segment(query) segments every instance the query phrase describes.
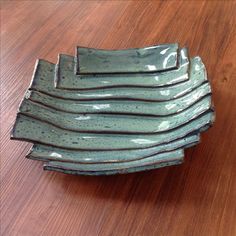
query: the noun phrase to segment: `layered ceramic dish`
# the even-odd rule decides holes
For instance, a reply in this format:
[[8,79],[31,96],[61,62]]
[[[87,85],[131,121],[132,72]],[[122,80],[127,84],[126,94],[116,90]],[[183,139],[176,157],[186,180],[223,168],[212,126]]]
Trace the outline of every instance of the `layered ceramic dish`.
[[138,49],[118,50],[112,51],[78,47],[74,56],[60,54],[56,65],[44,60],[38,60],[35,67],[32,82],[20,106],[12,132],[12,139],[23,140],[35,143],[26,157],[36,160],[44,161],[44,169],[59,171],[72,174],[97,175],[105,175],[141,171],[183,163],[184,149],[197,144],[200,139],[200,133],[210,127],[214,120],[214,113],[211,100],[211,88],[207,78],[205,66],[199,57],[189,58],[188,52],[186,48],[179,49],[177,44],[162,45]]

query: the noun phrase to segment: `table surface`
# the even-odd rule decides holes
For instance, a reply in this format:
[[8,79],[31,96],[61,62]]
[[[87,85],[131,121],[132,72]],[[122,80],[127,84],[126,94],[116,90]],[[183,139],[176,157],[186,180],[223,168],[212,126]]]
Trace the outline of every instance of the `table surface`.
[[[208,235],[236,235],[236,85],[236,1],[148,1],[1,1],[1,188],[1,235],[80,235],[84,236],[105,235]],[[75,176],[42,170],[42,163],[24,158],[31,146],[30,143],[8,140],[19,104],[30,82],[36,58],[42,58],[56,63],[58,53],[74,54],[76,45],[111,49],[137,47],[170,42],[179,42],[181,46],[189,46],[191,56],[200,55],[208,70],[208,76],[213,88],[213,96],[216,112],[216,122],[210,130],[202,135],[201,144],[187,150],[184,164],[146,172],[108,177],[95,177]]]

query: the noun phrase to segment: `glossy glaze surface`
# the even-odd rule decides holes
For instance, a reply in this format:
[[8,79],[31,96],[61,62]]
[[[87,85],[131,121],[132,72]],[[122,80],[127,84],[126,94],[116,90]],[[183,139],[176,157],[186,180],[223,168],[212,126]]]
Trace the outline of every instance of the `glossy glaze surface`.
[[126,87],[124,86],[133,87],[157,87],[170,85],[182,82],[188,80],[189,64],[189,60],[187,47],[180,50],[178,58],[178,68],[173,70],[161,72],[151,73],[120,74],[105,74],[101,75],[97,74],[91,75],[77,75],[74,73],[75,61],[73,56],[61,54],[58,57],[58,62],[56,66],[56,73],[55,84],[57,88],[70,89],[74,90],[93,89],[99,88],[118,87]]
[[[236,121],[236,58],[236,1],[211,1],[207,0],[191,1],[158,1],[154,0],[146,1],[48,1],[38,0],[36,1],[1,1],[1,88],[1,149],[0,153],[1,183],[1,236],[17,235],[22,236],[55,235],[64,236],[76,235],[89,236],[156,236],[236,236],[236,220],[236,144]],[[97,48],[120,48],[143,47],[160,43],[166,43],[178,41],[180,46],[188,46],[190,56],[200,55],[205,65],[213,92],[212,97],[216,110],[216,121],[211,129],[201,134],[201,142],[196,147],[185,150],[184,164],[154,170],[124,175],[110,176],[75,176],[52,171],[43,171],[43,163],[39,161],[27,160],[25,156],[31,147],[30,143],[8,139],[11,128],[15,121],[17,109],[29,85],[36,57],[56,63],[58,53],[73,55],[77,44]]]
[[202,99],[184,111],[177,114],[162,117],[158,117],[142,116],[141,113],[138,115],[126,115],[104,114],[77,114],[67,113],[43,106],[39,104],[34,103],[29,100],[23,101],[19,109],[20,113],[34,118],[43,121],[47,122],[62,129],[83,132],[115,133],[132,133],[137,134],[146,133],[148,134],[162,132],[174,129],[192,120],[200,115],[206,111],[211,107],[211,96],[207,96]]
[[195,103],[200,99],[211,93],[211,88],[209,83],[205,82],[195,89],[185,95],[170,101],[152,102],[153,101],[115,100],[111,100],[85,101],[71,100],[54,97],[37,91],[28,91],[25,97],[26,100],[30,100],[36,103],[44,105],[51,108],[65,112],[81,114],[85,113],[88,114],[102,114],[106,113],[119,114],[138,114],[160,116],[164,116],[169,115],[180,112],[186,109]]
[[35,90],[52,96],[66,99],[81,100],[89,100],[116,99],[126,99],[152,101],[164,101],[169,100],[180,97],[186,94],[206,81],[207,79],[206,73],[204,65],[199,57],[194,57],[196,58],[191,59],[190,66],[190,78],[188,81],[180,83],[175,85],[155,88],[143,88],[139,87],[135,88],[131,88],[127,87],[123,88],[109,88],[105,89],[77,91],[75,90],[66,90],[56,89],[54,85],[55,65],[44,60],[39,60],[36,64],[32,82],[29,90]]
[[165,44],[143,48],[138,48],[122,50],[106,50],[89,48],[81,47],[77,47],[77,54],[76,56],[77,62],[76,66],[77,74],[110,73],[124,73],[153,72],[170,69],[173,69],[177,67],[177,62],[178,44]]
[[[187,49],[183,47],[178,56],[178,68],[166,68],[160,72],[151,70],[147,71],[138,71],[130,64],[131,71],[127,70],[125,74],[121,74],[124,65],[114,63],[122,58],[119,54],[129,53],[122,62],[127,64],[129,60],[138,61],[133,54],[140,56],[140,52],[144,55],[138,63],[148,63],[144,60],[150,60],[154,61],[152,57],[157,53],[157,48],[145,56],[147,49],[119,51],[112,52],[83,48],[81,53],[83,62],[86,66],[81,68],[88,71],[79,75],[74,74],[76,63],[72,56],[60,54],[57,65],[40,59],[36,64],[31,85],[20,106],[12,134],[12,138],[33,142],[35,143],[27,158],[46,162],[44,168],[48,170],[57,170],[65,173],[90,174],[98,175],[103,174],[128,173],[182,162],[184,149],[198,143],[199,139],[199,133],[209,128],[214,120],[214,114],[211,101],[211,88],[207,79],[205,67],[200,57],[188,58]],[[164,60],[167,62],[169,57],[173,63],[173,55],[171,51]],[[97,74],[92,73],[92,68],[98,68]],[[171,48],[166,48],[161,53],[166,54]],[[114,70],[104,66],[107,62]],[[94,59],[96,63],[91,68]],[[118,74],[111,74],[111,72],[118,72]],[[103,75],[101,68],[105,69]]]
[[90,175],[94,176],[105,175],[124,174],[129,173],[144,171],[161,168],[174,165],[182,164],[184,160],[182,155],[178,158],[175,159],[177,160],[167,162],[159,163],[145,166],[121,169],[114,170],[100,171],[83,171],[71,169],[67,165],[63,163],[63,165],[59,167],[60,166],[54,165],[54,163],[53,162],[47,163],[44,164],[44,170],[58,171],[61,172],[68,174],[81,175]]
[[34,144],[32,148],[27,156],[27,158],[35,160],[46,161],[59,161],[77,163],[111,163],[124,162],[142,159],[143,158],[154,155],[158,153],[166,152],[177,149],[182,148],[190,147],[197,144],[201,137],[197,134],[192,134],[180,139],[175,140],[171,142],[149,148],[141,149],[130,150],[108,151],[87,151],[71,150],[60,148],[39,144]]
[[12,138],[17,139],[21,139],[64,148],[84,150],[112,150],[145,148],[166,143],[185,136],[190,133],[210,125],[214,120],[214,116],[211,111],[207,111],[206,113],[190,122],[171,131],[158,134],[131,134],[127,135],[123,134],[106,134],[86,133],[82,133],[64,130],[53,125],[26,116],[22,114],[18,114],[17,119],[12,132]]
[[96,163],[89,164],[71,163],[67,163],[60,161],[50,161],[49,160],[48,165],[52,165],[55,167],[73,170],[84,171],[105,171],[121,169],[126,169],[131,168],[148,166],[158,164],[165,162],[174,161],[180,157],[184,157],[184,153],[182,149],[178,149],[173,151],[160,153],[158,154],[141,159],[127,162],[111,163],[102,163],[94,164]]
[[[59,54],[57,66],[44,60],[38,60],[30,87],[21,103],[12,133],[12,138],[29,141],[35,143],[27,158],[46,162],[43,169],[60,171],[67,173],[94,175],[106,175],[120,173],[127,173],[161,167],[183,162],[183,149],[197,144],[199,140],[199,133],[209,128],[214,120],[214,113],[211,100],[211,88],[207,78],[205,66],[199,57],[188,59],[188,52],[186,48],[181,49],[176,59],[176,68],[166,68],[168,58],[173,62],[173,52],[170,52],[170,48],[163,49],[160,53],[168,57],[162,60],[158,55],[159,46],[148,53],[146,49],[119,51],[107,51],[82,48],[77,51],[82,58],[83,63],[79,65],[83,72],[76,76],[75,71],[76,63],[73,56]],[[153,65],[149,66],[150,71],[145,71],[141,65],[138,72],[132,63],[147,65],[147,61],[158,62],[160,69],[164,62],[166,67],[159,70]],[[117,64],[116,60],[122,60],[122,54],[124,58],[122,63]],[[122,71],[127,65],[131,70]],[[110,65],[105,68],[104,63]],[[97,68],[96,75],[93,69]]]

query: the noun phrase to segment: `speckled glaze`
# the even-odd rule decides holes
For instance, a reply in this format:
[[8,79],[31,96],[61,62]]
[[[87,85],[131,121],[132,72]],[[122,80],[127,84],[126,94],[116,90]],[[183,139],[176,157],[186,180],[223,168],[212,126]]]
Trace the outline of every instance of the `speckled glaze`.
[[138,87],[135,88],[131,87],[114,88],[91,90],[67,90],[57,89],[54,87],[54,83],[55,65],[46,61],[42,60],[38,60],[36,64],[35,70],[33,78],[31,85],[29,89],[41,92],[55,97],[67,99],[80,100],[92,100],[117,99],[137,100],[150,101],[165,101],[177,98],[183,96],[199,86],[203,83],[207,81],[206,71],[204,65],[199,57],[196,57],[191,60],[190,67],[190,77],[188,81],[174,85],[167,86],[163,87],[154,88]]
[[131,114],[136,115],[141,114],[146,115],[161,116],[165,116],[178,113],[186,109],[207,95],[211,94],[211,90],[210,85],[207,81],[198,87],[187,94],[178,98],[168,101],[155,102],[151,101],[123,100],[111,100],[85,101],[71,100],[54,97],[35,91],[28,91],[25,97],[26,100],[30,100],[36,103],[38,103],[51,108],[65,112],[71,113],[82,114],[104,114],[108,113],[115,114]]
[[197,144],[200,140],[200,136],[197,134],[192,134],[180,139],[175,140],[171,142],[149,148],[130,150],[123,150],[115,151],[117,150],[107,151],[83,151],[66,149],[60,148],[39,144],[35,144],[32,148],[27,156],[27,158],[35,160],[48,161],[59,161],[77,163],[111,163],[124,162],[142,159],[159,153],[171,151],[177,149],[190,147]]
[[153,72],[171,69],[177,68],[177,58],[178,44],[165,44],[161,45],[153,46],[142,48],[138,48],[122,50],[106,50],[90,48],[82,47],[77,47],[76,53],[77,53],[76,57],[77,61],[76,66],[77,74],[89,74],[112,73],[130,73],[149,72]]
[[74,72],[75,63],[74,61],[74,57],[68,55],[60,54],[58,57],[58,62],[56,66],[56,77],[55,79],[56,87],[59,88],[76,90],[91,89],[103,88],[116,87],[156,87],[172,85],[178,83],[188,80],[189,63],[188,52],[187,47],[180,50],[178,58],[178,68],[169,71],[152,73],[146,73],[124,74],[107,74],[97,75],[99,74],[91,75],[75,75]]
[[30,87],[21,103],[11,135],[12,139],[27,141],[35,143],[26,158],[43,161],[45,170],[51,170],[71,174],[94,175],[106,175],[130,173],[158,168],[182,163],[184,158],[184,150],[198,143],[200,139],[200,133],[208,129],[214,121],[215,117],[211,99],[211,87],[208,81],[205,67],[199,56],[189,59],[187,48],[179,49],[177,44],[156,46],[148,48],[112,51],[92,49],[78,47],[76,57],[60,54],[57,65],[43,60],[38,60],[35,69]]
[[136,172],[144,171],[161,168],[169,166],[178,165],[183,163],[183,158],[182,156],[177,159],[173,161],[165,162],[151,165],[147,165],[139,167],[128,168],[115,170],[101,171],[81,171],[67,168],[66,162],[62,167],[54,166],[54,165],[51,161],[50,164],[48,162],[44,164],[44,170],[56,171],[61,172],[66,174],[81,175],[97,176],[104,175],[105,175],[126,174]]
[[184,156],[183,149],[178,149],[180,150],[169,151],[171,152],[165,152],[151,156],[141,159],[127,162],[109,163],[105,163],[93,164],[95,163],[89,164],[71,163],[67,163],[60,161],[49,161],[48,164],[52,166],[60,168],[64,168],[72,170],[85,171],[105,171],[121,169],[125,169],[152,165],[170,161],[174,161],[179,158]]
[[118,133],[123,134],[121,133],[148,134],[162,132],[174,129],[192,120],[200,115],[206,111],[211,107],[211,97],[207,96],[202,99],[184,111],[177,114],[171,115],[168,117],[154,117],[138,115],[120,115],[118,116],[114,114],[77,114],[67,113],[43,106],[39,104],[34,103],[29,100],[24,100],[19,110],[21,114],[29,116],[38,120],[44,121],[62,129],[81,132]]
[[26,140],[68,149],[89,150],[112,150],[133,149],[146,148],[166,143],[185,136],[190,133],[200,129],[211,124],[214,121],[213,112],[208,111],[184,125],[168,132],[164,132],[156,134],[115,134],[93,133],[84,133],[66,130],[57,127],[51,124],[26,116],[22,114],[18,114],[15,125],[13,129],[12,138]]

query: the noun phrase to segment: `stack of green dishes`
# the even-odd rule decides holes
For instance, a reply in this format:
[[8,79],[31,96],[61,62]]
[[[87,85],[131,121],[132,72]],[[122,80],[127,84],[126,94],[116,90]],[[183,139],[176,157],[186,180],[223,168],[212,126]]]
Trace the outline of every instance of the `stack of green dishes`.
[[177,44],[166,44],[144,48],[123,50],[102,50],[89,48],[77,47],[75,56],[60,54],[56,65],[41,59],[37,61],[31,84],[20,106],[12,133],[12,139],[22,140],[32,142],[33,146],[27,157],[31,159],[43,161],[45,170],[53,170],[72,174],[95,175],[104,175],[133,172],[153,169],[183,163],[184,149],[196,145],[199,141],[201,132],[209,128],[214,120],[214,113],[211,100],[211,88],[207,78],[205,66],[199,57],[189,58],[187,47],[180,49]]

